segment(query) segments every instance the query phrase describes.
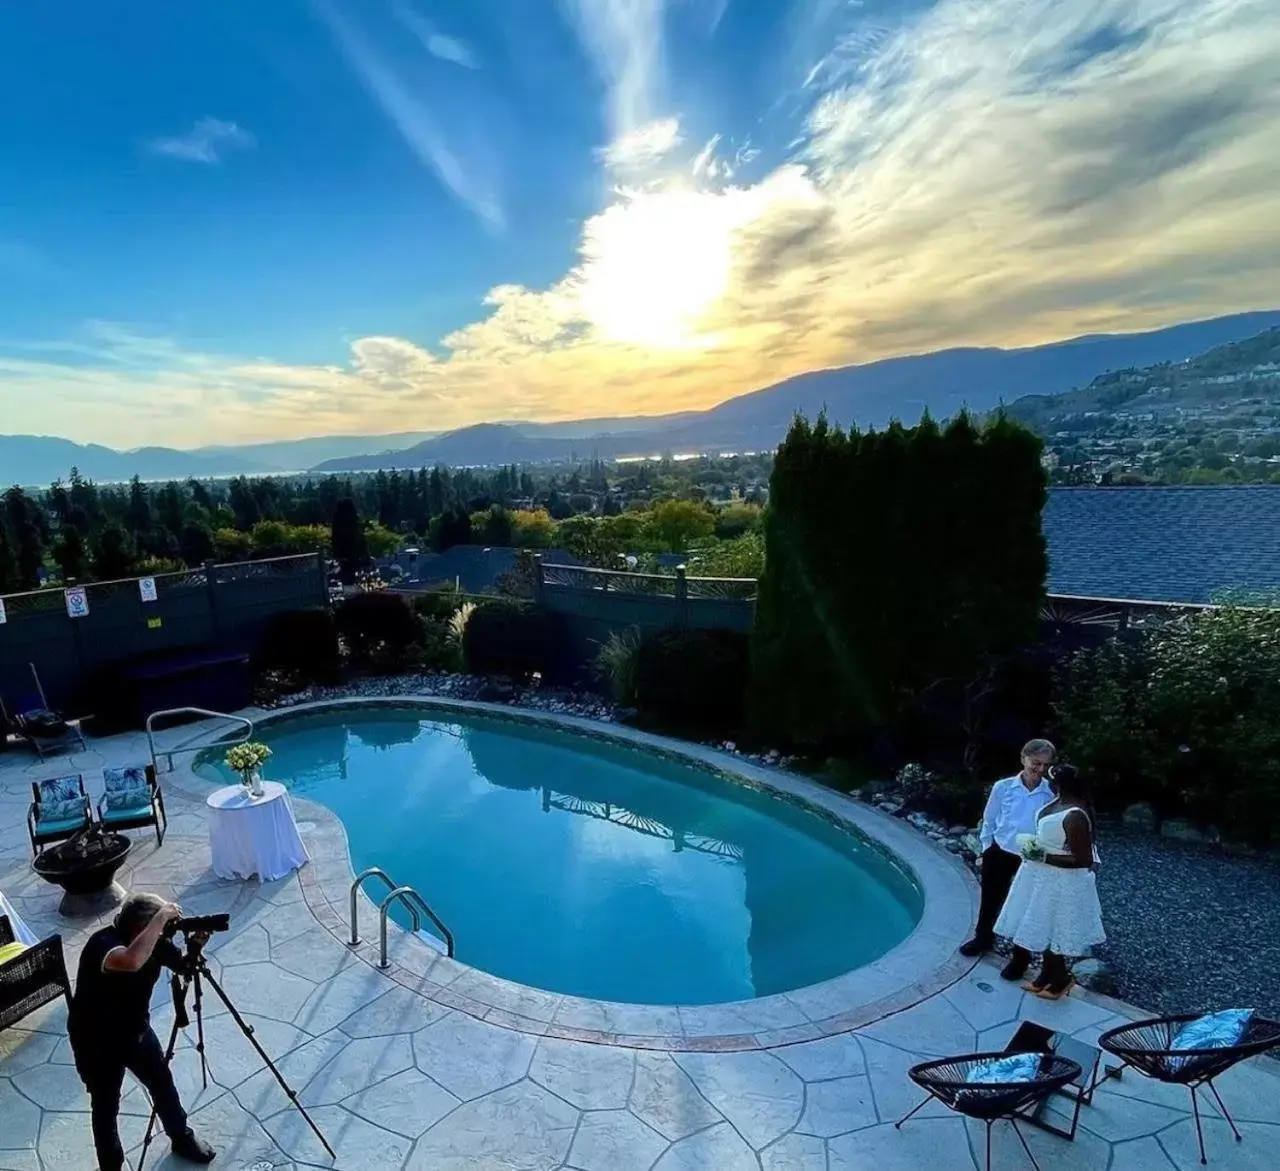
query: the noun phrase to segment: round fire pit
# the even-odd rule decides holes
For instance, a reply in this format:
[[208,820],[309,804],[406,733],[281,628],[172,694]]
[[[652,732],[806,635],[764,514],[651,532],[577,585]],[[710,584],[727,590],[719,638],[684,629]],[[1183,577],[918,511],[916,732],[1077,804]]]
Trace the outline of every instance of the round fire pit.
[[95,827],[42,852],[33,863],[34,870],[48,882],[61,886],[65,892],[58,911],[65,916],[93,915],[122,901],[125,892],[114,880],[116,873],[127,859],[132,842],[122,834],[100,830]]

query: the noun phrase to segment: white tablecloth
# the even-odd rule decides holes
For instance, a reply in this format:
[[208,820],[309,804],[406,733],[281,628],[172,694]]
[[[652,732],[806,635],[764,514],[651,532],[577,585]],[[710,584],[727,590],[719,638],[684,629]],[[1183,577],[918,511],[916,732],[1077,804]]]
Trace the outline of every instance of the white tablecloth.
[[8,918],[13,931],[15,941],[29,946],[33,946],[40,941],[35,934],[29,929],[6,898],[0,892],[0,915]]
[[256,875],[263,882],[282,878],[310,860],[299,834],[285,786],[277,782],[263,781],[264,795],[256,799],[249,797],[241,785],[228,786],[211,793],[206,802],[210,811],[210,837],[213,871],[224,879],[247,879]]

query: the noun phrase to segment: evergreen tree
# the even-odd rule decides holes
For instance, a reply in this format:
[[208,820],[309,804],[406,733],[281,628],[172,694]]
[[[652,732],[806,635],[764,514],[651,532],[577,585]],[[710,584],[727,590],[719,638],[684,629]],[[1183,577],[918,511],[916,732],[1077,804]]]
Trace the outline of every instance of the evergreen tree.
[[64,526],[58,541],[54,548],[53,555],[59,567],[64,581],[84,582],[89,574],[89,561],[83,536],[77,528],[69,524]]
[[92,558],[94,575],[99,580],[113,580],[130,576],[136,560],[135,547],[129,534],[118,522],[112,521],[102,528],[93,544],[93,554]]
[[345,497],[338,502],[334,512],[331,528],[331,548],[334,559],[338,561],[343,574],[348,580],[368,563],[369,557],[364,533],[356,503],[351,497]]

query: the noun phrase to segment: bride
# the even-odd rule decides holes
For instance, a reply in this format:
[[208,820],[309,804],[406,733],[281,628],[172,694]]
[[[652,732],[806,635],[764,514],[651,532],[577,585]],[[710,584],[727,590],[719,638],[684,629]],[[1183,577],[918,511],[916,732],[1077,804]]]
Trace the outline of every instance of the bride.
[[1069,992],[1074,982],[1067,960],[1087,955],[1094,945],[1105,942],[1095,876],[1097,858],[1092,819],[1088,811],[1088,785],[1073,766],[1059,764],[1049,775],[1057,798],[1039,812],[1036,835],[1025,851],[1028,860],[1019,868],[996,924],[995,932],[1011,940],[1016,947],[1032,953],[1043,952],[1043,963],[1037,979],[1023,986],[1045,999],[1058,1000]]

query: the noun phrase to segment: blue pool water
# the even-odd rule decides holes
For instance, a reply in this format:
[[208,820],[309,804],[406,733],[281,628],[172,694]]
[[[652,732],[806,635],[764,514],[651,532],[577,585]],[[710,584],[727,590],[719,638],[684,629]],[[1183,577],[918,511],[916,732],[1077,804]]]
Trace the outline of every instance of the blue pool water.
[[[724,1002],[778,993],[820,981],[873,961],[908,935],[920,916],[921,898],[913,883],[875,848],[796,807],[647,752],[510,721],[445,717],[408,707],[346,710],[302,716],[268,725],[257,736],[275,750],[263,774],[330,808],[345,824],[356,871],[375,865],[421,892],[455,936],[457,959],[498,976],[562,993],[612,1000],[659,1004]],[[205,761],[196,771],[221,782],[234,778],[219,761]]]

